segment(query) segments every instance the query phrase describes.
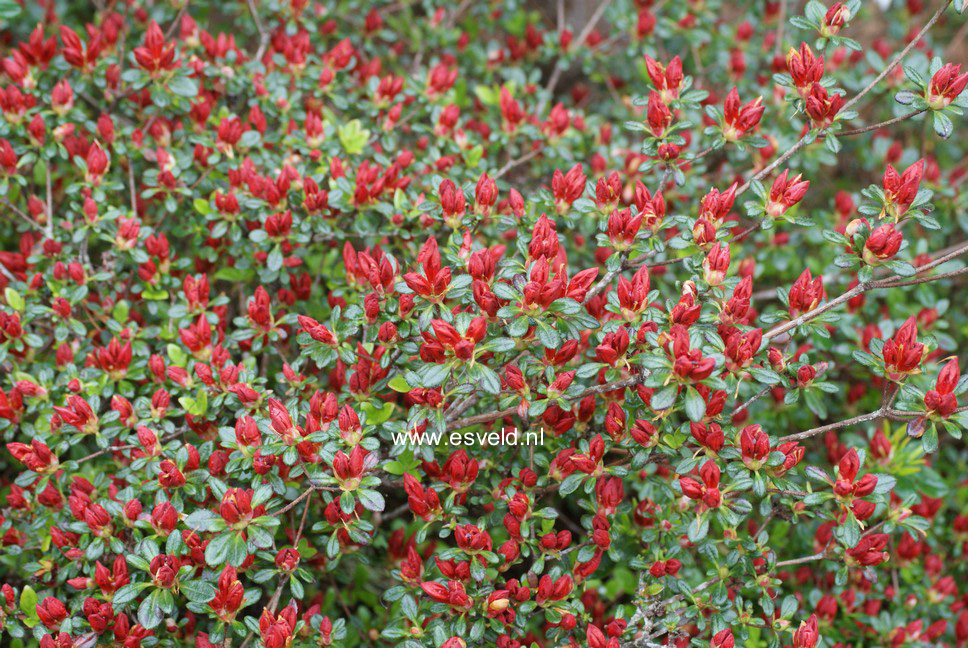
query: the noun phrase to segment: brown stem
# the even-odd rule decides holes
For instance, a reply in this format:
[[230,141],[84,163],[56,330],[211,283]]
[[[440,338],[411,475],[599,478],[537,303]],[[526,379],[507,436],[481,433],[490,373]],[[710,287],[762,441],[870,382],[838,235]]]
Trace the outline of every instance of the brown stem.
[[[174,34],[181,22],[181,19],[188,9],[190,4],[190,0],[185,0],[185,3],[172,22],[169,26],[164,35],[164,40],[169,40]],[[127,11],[127,5],[126,7],[126,13]]]
[[[887,66],[866,86],[856,95],[845,103],[840,112],[848,110],[866,95],[898,65],[930,28],[934,25],[950,4],[952,0],[945,0],[944,4],[937,10],[920,31],[901,52],[897,54]],[[738,188],[736,196],[740,195],[750,188],[753,182],[761,180],[795,154],[811,140],[809,132],[777,159],[757,173],[749,180]]]
[[[968,272],[966,268],[937,275],[916,277],[912,278],[896,275],[883,279],[859,284],[836,298],[794,319],[774,327],[764,334],[764,339],[769,340],[821,315],[851,299],[870,290],[898,287],[919,284],[951,277]],[[920,275],[931,269],[968,251],[968,241],[947,254],[918,268],[916,273]]]
[[[588,36],[594,28],[608,6],[612,0],[600,0],[600,2],[581,32],[573,42],[573,46],[582,47]],[[535,114],[541,114],[545,106],[548,102],[564,70],[563,58],[559,58],[556,63],[551,75],[544,90],[544,96],[540,101]]]
[[842,107],[842,111],[848,110],[870,91],[894,69],[918,43],[927,32],[938,20],[953,0],[945,0],[941,7],[936,11],[920,31],[892,60],[864,89]]
[[733,412],[733,417],[740,413],[746,409],[753,403],[764,395],[769,392],[772,387],[768,385],[764,387],[758,392],[753,396],[736,408]]
[[276,517],[283,514],[291,509],[304,499],[310,496],[317,487],[310,486],[295,499],[290,502],[284,507],[270,514],[271,517]]
[[133,167],[134,163],[133,156],[129,156],[128,161],[128,177],[130,198],[133,216],[137,217],[137,195]]
[[49,160],[45,161],[46,175],[46,187],[47,217],[45,233],[48,238],[53,238],[53,224],[54,220],[53,199],[52,188],[51,165]]
[[794,559],[775,562],[775,567],[783,567],[801,564],[823,559],[826,555],[823,552]]
[[582,305],[588,304],[590,300],[607,287],[610,283],[622,270],[626,266],[628,255],[628,251],[621,252],[621,260],[619,265],[615,270],[609,271],[592,287],[587,291]]
[[780,0],[779,5],[779,11],[777,32],[774,53],[775,57],[780,55],[782,51],[786,18],[787,0]]
[[[0,204],[8,208],[26,223],[39,231],[44,232],[44,228],[38,223],[17,207],[11,203],[5,198],[0,197]],[[52,218],[52,214],[48,214],[48,218]]]
[[[900,116],[871,125],[854,129],[842,131],[835,134],[839,137],[850,136],[864,133],[872,131],[901,122],[925,112],[928,109],[923,109],[915,110]],[[821,139],[826,136],[826,132],[817,138]]]
[[811,429],[779,438],[778,443],[803,440],[831,430],[836,430],[845,427],[878,419],[882,416],[892,420],[902,420],[913,417],[923,416],[925,412],[898,410],[884,406],[875,411]]
[[259,46],[253,58],[257,61],[261,61],[269,40],[269,34],[265,29],[258,14],[258,10],[255,4],[254,0],[247,0],[247,5],[254,22],[259,35]]
[[[447,430],[448,432],[499,419],[517,412],[517,406],[500,410],[494,410],[457,420],[448,425]],[[569,400],[576,402],[590,395],[621,389],[639,384],[649,375],[644,372],[628,378],[587,388]]]
[[505,175],[514,168],[526,162],[542,152],[542,148],[536,148],[518,158],[508,162],[496,172],[493,178],[496,181]]

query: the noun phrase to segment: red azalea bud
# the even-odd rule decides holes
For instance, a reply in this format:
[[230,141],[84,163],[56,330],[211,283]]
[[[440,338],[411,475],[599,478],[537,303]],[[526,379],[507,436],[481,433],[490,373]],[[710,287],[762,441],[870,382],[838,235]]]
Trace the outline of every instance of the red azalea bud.
[[295,570],[299,563],[300,557],[298,550],[293,548],[286,548],[279,551],[276,556],[275,563],[278,568],[284,571],[291,572]]

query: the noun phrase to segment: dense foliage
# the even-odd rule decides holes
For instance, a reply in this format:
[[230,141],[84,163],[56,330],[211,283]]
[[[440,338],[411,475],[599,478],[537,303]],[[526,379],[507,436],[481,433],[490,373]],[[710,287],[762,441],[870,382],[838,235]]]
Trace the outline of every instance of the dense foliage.
[[600,0],[596,2],[281,0],[0,0],[0,536],[0,644],[24,646],[542,646],[964,646],[968,641],[968,482],[965,277],[967,146],[960,136],[968,76],[956,62],[968,28],[962,0],[863,3]]

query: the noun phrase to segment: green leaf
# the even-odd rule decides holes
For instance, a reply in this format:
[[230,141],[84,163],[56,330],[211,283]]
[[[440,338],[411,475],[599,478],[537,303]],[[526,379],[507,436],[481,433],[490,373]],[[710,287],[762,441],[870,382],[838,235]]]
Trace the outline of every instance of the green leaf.
[[157,542],[153,538],[149,537],[139,542],[136,548],[137,554],[147,561],[151,561],[156,556],[160,553],[160,548]]
[[352,492],[344,491],[340,497],[340,508],[344,514],[352,514],[355,508],[355,499]]
[[561,347],[561,340],[559,335],[556,330],[546,323],[540,320],[536,320],[536,334],[543,347],[551,349],[557,349]]
[[393,402],[384,402],[379,408],[369,403],[362,403],[361,408],[366,414],[366,421],[367,425],[376,425],[386,422],[391,416],[394,410],[395,406]]
[[228,563],[234,567],[239,567],[244,563],[248,556],[248,551],[246,539],[241,534],[229,533],[228,554]]
[[667,409],[674,404],[678,393],[678,386],[673,384],[653,394],[650,403],[651,407],[655,410],[662,410]]
[[152,593],[143,600],[139,606],[137,613],[138,622],[146,629],[151,629],[160,624],[164,617],[164,613],[162,611],[158,601],[158,595],[161,590],[155,589]]
[[264,528],[253,524],[247,527],[248,539],[250,544],[255,547],[262,549],[272,546],[273,538],[271,532]]
[[894,261],[890,263],[890,268],[898,275],[902,277],[909,277],[914,276],[917,272],[914,266],[907,262],[903,261]]
[[935,133],[943,139],[947,139],[953,133],[953,123],[947,115],[939,111],[934,112],[933,125]]
[[168,84],[168,89],[175,94],[182,97],[195,98],[198,94],[198,85],[194,80],[186,76],[175,76]]
[[266,262],[267,267],[270,271],[275,272],[279,271],[283,267],[284,258],[280,246],[277,245],[273,247],[268,256]]
[[360,120],[355,119],[338,128],[338,138],[345,151],[349,154],[357,154],[361,153],[370,136],[370,132],[362,127]]
[[391,461],[386,463],[383,467],[386,472],[390,474],[397,475],[402,475],[406,472],[402,463],[398,461]]
[[923,448],[925,454],[931,454],[937,451],[939,446],[939,439],[936,425],[932,423],[932,424],[926,426],[925,431],[921,439]]
[[261,139],[261,136],[258,131],[250,130],[243,133],[238,142],[239,147],[244,148],[251,148],[257,146]]
[[819,390],[814,390],[804,390],[805,400],[809,409],[820,418],[826,418],[827,414],[827,410],[824,401],[823,393]]
[[699,542],[707,536],[709,528],[709,519],[706,517],[698,517],[692,522],[690,522],[687,532],[687,536],[690,542],[695,543]]
[[340,551],[340,545],[338,537],[338,534],[334,531],[331,535],[327,543],[326,554],[328,558],[332,559],[338,556]]
[[208,402],[207,389],[203,388],[200,388],[195,399],[194,406],[187,411],[192,415],[197,418],[203,417],[206,413],[208,409]]
[[407,382],[403,375],[398,373],[388,382],[388,386],[396,392],[404,393],[408,393],[412,388]]
[[385,501],[383,496],[378,491],[372,490],[362,489],[357,492],[357,494],[363,506],[368,510],[376,512],[382,512],[385,508]]
[[205,551],[205,559],[208,564],[213,567],[217,567],[222,565],[228,560],[233,533],[223,533],[211,539]]
[[448,365],[433,364],[425,366],[419,371],[420,384],[415,386],[430,388],[440,386],[451,374],[451,370]]
[[184,367],[188,361],[188,357],[182,349],[177,344],[168,344],[166,348],[169,358],[173,364],[180,367]]
[[694,422],[699,422],[705,414],[706,408],[706,404],[700,393],[694,387],[688,387],[686,391],[685,404],[685,411],[689,419]]
[[583,473],[573,473],[564,479],[559,486],[559,494],[563,496],[567,495],[575,491],[581,484],[585,476]]
[[123,586],[115,591],[111,602],[115,609],[118,610],[125,605],[135,600],[142,590],[150,586],[146,583],[136,583]]
[[225,524],[223,520],[212,511],[203,509],[193,512],[184,520],[189,529],[199,532],[203,532],[218,531],[225,528]]
[[0,0],[0,19],[6,19],[8,20],[16,17],[21,13],[21,8],[15,0]]
[[896,485],[896,478],[892,476],[883,474],[877,474],[876,476],[878,480],[874,492],[876,494],[885,494],[890,492]]
[[193,205],[196,211],[203,215],[211,214],[211,208],[208,200],[200,198],[195,198],[193,201]]
[[480,385],[485,391],[491,394],[499,394],[501,390],[501,385],[499,376],[490,368],[479,364],[477,367]]
[[771,369],[763,367],[752,367],[750,372],[759,383],[770,385],[775,385],[782,382],[782,378],[778,373]]
[[408,594],[401,599],[401,609],[405,616],[411,619],[417,619],[418,611],[418,605],[416,600],[413,596]]
[[5,299],[8,305],[16,311],[21,312],[25,311],[25,302],[22,296],[14,289],[9,286],[5,288],[4,293]]
[[253,508],[261,505],[267,502],[273,496],[273,487],[269,484],[263,484],[256,489],[251,500],[251,505]]
[[251,272],[234,267],[223,267],[216,272],[214,276],[217,279],[235,282],[247,280],[251,276]]
[[482,145],[479,144],[464,152],[464,157],[466,165],[470,168],[475,168],[478,166],[483,155],[484,149]]
[[824,141],[826,148],[831,152],[835,154],[839,153],[841,149],[841,145],[838,138],[835,135],[828,133]]
[[191,581],[184,581],[180,583],[179,590],[189,601],[199,603],[206,603],[214,598],[216,591],[213,585],[207,582],[200,580],[195,580]]
[[475,94],[482,104],[487,105],[495,105],[498,101],[499,92],[485,85],[477,85],[474,89]]
[[127,322],[130,309],[130,306],[127,300],[122,299],[117,302],[112,310],[112,317],[119,322]]
[[34,589],[28,585],[25,585],[22,591],[20,599],[20,610],[28,616],[36,616],[37,595]]
[[831,497],[828,493],[818,492],[815,492],[805,495],[802,500],[805,505],[810,506],[817,506]]
[[861,532],[860,527],[853,513],[849,513],[845,522],[840,528],[842,533],[842,538],[846,546],[849,548],[855,547],[860,540]]

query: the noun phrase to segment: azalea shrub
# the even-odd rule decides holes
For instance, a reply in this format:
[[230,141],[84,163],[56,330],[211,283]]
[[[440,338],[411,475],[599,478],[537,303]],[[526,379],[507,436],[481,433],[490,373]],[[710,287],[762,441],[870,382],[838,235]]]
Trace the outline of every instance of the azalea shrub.
[[0,644],[28,648],[122,646],[509,648],[968,646],[968,412],[966,279],[968,146],[958,135],[967,101],[965,0],[751,2],[628,0],[533,2],[302,0],[0,0]]

